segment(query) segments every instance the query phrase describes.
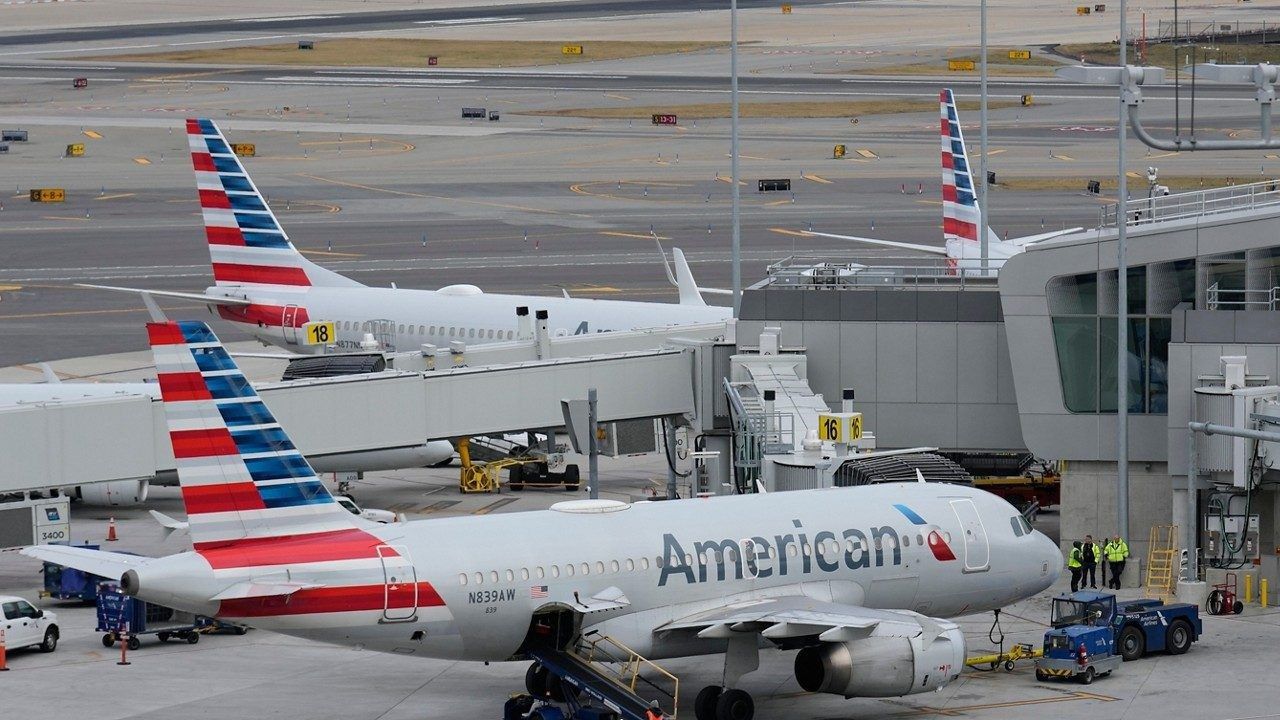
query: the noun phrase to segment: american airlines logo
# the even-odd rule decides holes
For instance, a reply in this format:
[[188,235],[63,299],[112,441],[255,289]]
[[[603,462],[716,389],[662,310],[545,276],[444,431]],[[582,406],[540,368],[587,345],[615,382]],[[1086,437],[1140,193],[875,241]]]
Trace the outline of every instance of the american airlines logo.
[[[794,533],[778,534],[769,539],[759,536],[741,539],[700,540],[691,543],[692,555],[672,533],[663,534],[663,562],[658,586],[663,587],[674,576],[690,584],[716,580],[779,577],[817,572],[830,573],[844,568],[851,569],[902,565],[902,544],[897,530],[890,526],[871,527],[867,532],[854,528],[839,531],[821,530],[809,537],[799,519],[793,519]],[[894,505],[913,523],[928,531],[928,544],[935,558],[941,562],[955,559],[939,527],[928,524],[906,506]]]

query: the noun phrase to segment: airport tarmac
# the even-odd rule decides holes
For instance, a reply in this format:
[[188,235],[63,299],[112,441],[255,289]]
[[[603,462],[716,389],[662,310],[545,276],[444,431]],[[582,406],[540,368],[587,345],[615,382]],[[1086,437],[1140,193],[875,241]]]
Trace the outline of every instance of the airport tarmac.
[[[59,649],[53,655],[30,651],[11,652],[4,684],[19,690],[4,693],[5,714],[30,720],[86,716],[98,718],[207,718],[292,716],[311,720],[396,719],[468,720],[499,717],[507,695],[521,691],[526,663],[477,664],[393,656],[330,646],[256,630],[244,636],[206,635],[194,646],[181,641],[163,645],[148,636],[140,650],[129,653],[130,666],[117,666],[118,650],[102,647],[92,607],[37,601],[40,606],[57,612],[63,633]],[[1280,611],[1251,607],[1240,617],[1205,617],[1205,634],[1188,654],[1178,657],[1158,655],[1128,664],[1092,685],[1036,682],[1030,663],[1020,662],[1013,672],[969,670],[941,692],[890,699],[851,699],[801,692],[792,675],[791,652],[763,652],[760,670],[745,677],[742,686],[756,697],[757,717],[844,720],[903,717],[1025,718],[1028,712],[1050,713],[1059,720],[1163,717],[1248,718],[1275,717],[1273,690],[1264,684],[1249,685],[1240,680],[1280,660]],[[470,496],[457,493],[457,468],[370,474],[352,490],[361,504],[404,512],[413,519],[542,509],[566,496],[557,490]],[[121,539],[110,548],[155,555],[183,551],[190,542],[181,534],[164,539],[162,530],[141,508],[77,510],[71,531],[75,542],[102,542],[107,518],[114,515]],[[622,462],[602,460],[602,497],[643,502],[647,489],[666,482],[660,461]],[[1046,625],[1049,596],[1066,588],[1061,580],[1052,592],[1008,607],[1001,616],[1006,648],[1019,641],[1038,645]],[[10,552],[0,553],[0,593],[14,593],[34,599],[41,583],[38,562]],[[685,658],[661,663],[681,680],[681,709],[689,710],[696,690],[719,679],[719,659]],[[988,637],[990,614],[960,619],[972,655],[994,647]],[[153,488],[151,508],[181,516],[181,502],[174,488]],[[1052,534],[1056,529],[1056,515],[1044,512],[1036,524]],[[1121,596],[1140,596],[1133,588]]]

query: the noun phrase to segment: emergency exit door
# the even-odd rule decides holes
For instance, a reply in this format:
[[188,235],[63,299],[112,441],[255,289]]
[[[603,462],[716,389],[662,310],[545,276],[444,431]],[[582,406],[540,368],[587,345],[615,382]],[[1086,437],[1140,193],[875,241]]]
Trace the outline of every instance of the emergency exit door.
[[383,622],[407,622],[415,619],[418,602],[418,587],[415,568],[406,547],[384,545],[377,548],[384,575],[384,601]]
[[970,498],[950,500],[950,504],[959,521],[962,535],[964,551],[964,572],[983,572],[990,568],[990,554],[989,541],[980,515],[975,505]]

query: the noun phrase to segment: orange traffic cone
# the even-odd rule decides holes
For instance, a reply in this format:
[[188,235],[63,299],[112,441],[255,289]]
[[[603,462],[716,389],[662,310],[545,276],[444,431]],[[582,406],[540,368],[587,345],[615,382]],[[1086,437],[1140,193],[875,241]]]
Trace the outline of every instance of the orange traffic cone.
[[110,517],[109,521],[106,541],[117,541],[117,532],[114,517]]
[[7,657],[5,636],[5,632],[3,628],[0,628],[0,671],[8,671],[7,664]]

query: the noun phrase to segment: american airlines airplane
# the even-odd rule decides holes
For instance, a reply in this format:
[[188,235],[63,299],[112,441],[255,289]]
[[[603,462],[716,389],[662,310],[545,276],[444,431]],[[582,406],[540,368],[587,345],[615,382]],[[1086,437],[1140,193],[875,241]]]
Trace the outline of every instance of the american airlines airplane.
[[701,690],[694,705],[698,720],[751,720],[755,706],[739,680],[758,666],[760,648],[796,650],[796,680],[807,690],[846,696],[887,697],[937,690],[960,676],[966,645],[960,627],[944,618],[996,609],[1045,590],[1057,579],[1063,562],[1056,546],[1002,499],[972,487],[919,482],[654,503],[580,500],[559,503],[545,511],[436,519],[380,526],[355,517],[337,505],[207,326],[199,321],[148,324],[194,550],[155,559],[51,544],[27,548],[25,554],[120,580],[125,592],[148,601],[301,637],[398,654],[472,661],[518,661],[573,650],[587,633],[605,634],[650,659],[726,653],[722,680]]
[[[852,241],[943,256],[952,272],[962,269],[972,274],[983,269],[978,231],[981,215],[962,131],[952,91],[948,88],[940,91],[943,218],[944,247],[812,231],[802,231],[806,235]],[[1006,260],[1023,251],[1028,244],[1080,231],[1080,227],[1003,240],[987,226],[988,252],[987,267],[993,272],[998,270]]]
[[[472,345],[514,339],[516,331],[515,309],[520,306],[549,311],[549,329],[554,336],[723,321],[732,316],[732,308],[705,305],[681,251],[674,251],[680,285],[680,302],[676,304],[485,293],[473,284],[454,284],[435,291],[369,287],[310,262],[294,246],[213,120],[188,118],[186,125],[215,283],[203,293],[148,291],[153,296],[198,300],[264,342],[307,352],[300,344],[304,326],[311,321],[334,321],[337,337],[327,343],[358,350],[366,332],[390,335],[389,349],[462,341]],[[139,289],[89,286],[135,292]]]

